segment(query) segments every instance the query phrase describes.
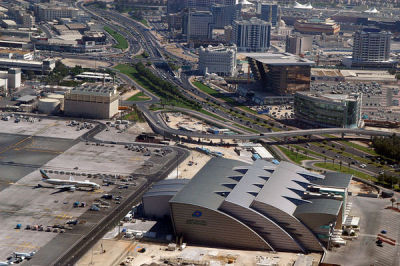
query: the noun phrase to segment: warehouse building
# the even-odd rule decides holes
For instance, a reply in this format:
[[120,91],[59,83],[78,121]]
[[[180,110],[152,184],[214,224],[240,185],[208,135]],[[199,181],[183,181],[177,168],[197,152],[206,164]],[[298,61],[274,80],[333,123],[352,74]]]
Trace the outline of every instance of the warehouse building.
[[112,117],[118,113],[119,101],[119,95],[116,89],[116,86],[97,83],[85,83],[65,93],[64,106],[64,113],[69,116],[73,116],[89,118],[108,119]]
[[343,209],[346,204],[347,189],[352,176],[339,173],[329,173],[324,176],[310,172],[299,166],[283,161],[278,165],[260,159],[250,165],[239,161],[222,158],[213,158],[199,171],[195,177],[169,201],[172,221],[176,236],[183,237],[183,240],[194,244],[219,246],[229,248],[275,251],[306,252],[322,252],[324,247],[329,246],[334,228],[340,228],[345,214]]

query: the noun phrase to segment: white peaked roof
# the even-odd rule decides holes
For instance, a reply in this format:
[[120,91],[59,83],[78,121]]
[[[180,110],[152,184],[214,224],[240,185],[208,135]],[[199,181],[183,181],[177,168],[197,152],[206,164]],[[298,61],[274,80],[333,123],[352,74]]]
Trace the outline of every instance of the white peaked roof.
[[375,8],[371,8],[369,9],[364,11],[364,13],[368,13],[373,14],[379,13],[379,11],[374,7]]
[[312,3],[302,4],[301,4],[296,1],[295,2],[294,8],[301,9],[313,9],[312,5],[310,4]]

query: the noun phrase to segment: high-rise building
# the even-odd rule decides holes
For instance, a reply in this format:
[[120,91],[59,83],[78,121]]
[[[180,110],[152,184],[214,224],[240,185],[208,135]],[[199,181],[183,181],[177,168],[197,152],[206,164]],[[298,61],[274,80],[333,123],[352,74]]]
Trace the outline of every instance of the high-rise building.
[[357,31],[354,36],[353,48],[353,52],[352,56],[355,63],[360,63],[381,62],[389,60],[390,53],[390,49],[391,33],[374,28],[364,28],[364,29]]
[[286,49],[285,51],[289,53],[298,55],[302,54],[306,51],[310,51],[312,48],[312,37],[306,36],[308,37],[302,36],[287,36],[286,39]]
[[194,39],[199,40],[205,40],[210,38],[211,34],[210,30],[210,26],[212,23],[212,13],[208,11],[195,11],[193,12],[189,12],[185,15],[183,25],[183,32],[187,37],[188,40]]
[[237,51],[236,46],[228,47],[222,46],[224,45],[220,45],[215,47],[210,46],[206,48],[200,46],[199,53],[199,69],[203,74],[208,73],[215,73],[221,76],[233,76],[234,72],[236,68],[236,55]]
[[270,22],[272,26],[277,27],[275,26],[279,26],[280,18],[280,12],[281,10],[279,5],[275,4],[262,4],[261,7],[261,16],[260,18],[265,21]]
[[238,18],[238,11],[236,5],[224,5],[216,4],[218,5],[214,5],[211,7],[211,11],[213,16],[213,28],[219,29],[223,29],[224,27],[232,24],[234,20]]
[[249,20],[235,20],[233,24],[233,43],[237,46],[239,51],[254,52],[264,52],[268,50],[270,46],[270,38],[271,24],[267,22],[254,17]]

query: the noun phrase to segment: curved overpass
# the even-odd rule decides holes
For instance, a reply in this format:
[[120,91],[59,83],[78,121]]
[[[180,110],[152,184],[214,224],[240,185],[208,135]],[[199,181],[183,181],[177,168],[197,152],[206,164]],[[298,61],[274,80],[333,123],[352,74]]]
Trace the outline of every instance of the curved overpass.
[[276,137],[288,137],[301,136],[312,135],[335,134],[351,134],[371,136],[390,136],[394,133],[372,130],[359,129],[337,128],[330,128],[314,129],[298,130],[284,131],[255,134],[218,135],[183,131],[170,128],[165,125],[155,114],[150,112],[148,109],[141,106],[143,108],[140,108],[149,124],[155,132],[164,136],[171,137],[173,136],[202,138],[215,139],[242,139],[246,140],[255,139],[266,139]]

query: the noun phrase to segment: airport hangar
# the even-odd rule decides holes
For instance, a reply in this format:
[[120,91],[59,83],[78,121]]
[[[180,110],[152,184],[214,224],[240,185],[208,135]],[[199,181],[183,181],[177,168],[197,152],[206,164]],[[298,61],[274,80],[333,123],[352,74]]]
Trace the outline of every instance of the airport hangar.
[[[322,175],[307,171],[303,168],[288,162],[283,161],[278,165],[262,160],[257,160],[251,165],[239,161],[221,158],[213,158],[189,181],[165,180],[151,189],[143,196],[144,212],[154,217],[163,218],[169,212],[176,236],[183,237],[183,241],[194,244],[240,249],[300,252],[322,252],[324,248],[329,247],[333,229],[340,229],[344,219],[347,194],[347,188],[351,180],[351,175],[339,173],[329,173]],[[169,201],[169,210],[159,206],[167,206],[165,201]],[[157,209],[150,207],[157,205]]]

